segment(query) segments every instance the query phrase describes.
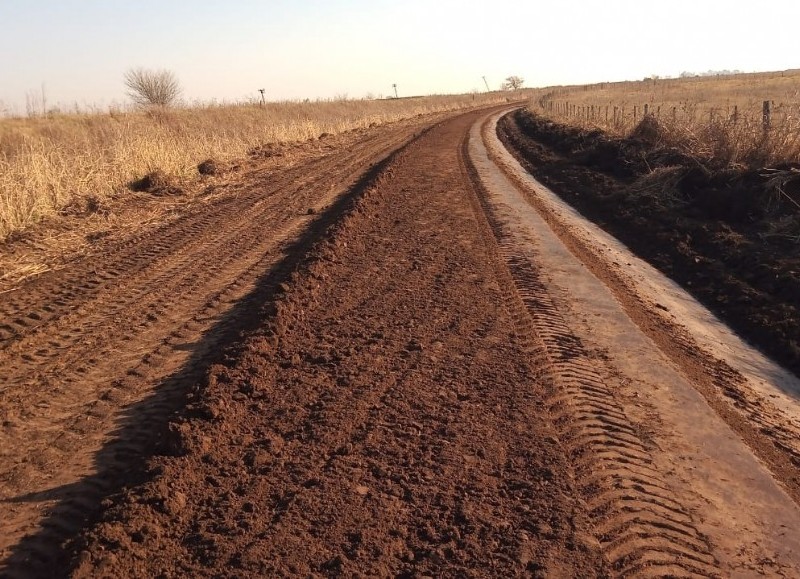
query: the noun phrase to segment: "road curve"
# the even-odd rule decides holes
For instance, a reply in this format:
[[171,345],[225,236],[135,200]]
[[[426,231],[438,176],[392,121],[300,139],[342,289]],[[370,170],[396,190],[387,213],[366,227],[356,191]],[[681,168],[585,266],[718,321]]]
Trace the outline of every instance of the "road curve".
[[64,565],[61,543],[74,537],[99,510],[101,499],[124,484],[135,482],[144,460],[163,433],[168,415],[184,403],[186,395],[222,346],[252,321],[250,294],[268,291],[269,273],[284,265],[314,228],[316,215],[349,190],[371,168],[432,122],[419,118],[347,138],[348,146],[332,151],[324,147],[304,161],[276,168],[273,163],[257,163],[229,185],[227,193],[208,203],[200,203],[176,219],[98,247],[93,254],[0,295],[0,558],[22,575],[39,576]]
[[[567,419],[566,439],[572,439],[587,486],[604,518],[600,538],[611,561],[623,556],[626,571],[666,574],[677,572],[666,552],[698,555],[696,540],[703,536],[723,575],[759,573],[779,575],[800,568],[800,512],[797,505],[800,382],[797,378],[743,342],[684,291],[581,216],[523,170],[496,137],[497,114],[480,127],[474,125],[468,150],[484,195],[484,206],[502,255],[531,316],[537,341],[546,352],[554,381],[563,385],[553,403],[568,406],[564,413],[579,423]],[[685,567],[704,576],[713,570],[695,565],[691,556]]]
[[[777,370],[753,377],[760,363],[740,369],[737,360],[754,360],[744,344],[725,344],[735,355],[724,357],[702,340],[713,332],[693,302],[553,198],[505,153],[495,135],[496,111],[476,111],[443,122],[420,134],[418,125],[380,133],[350,148],[275,175],[251,175],[238,195],[223,198],[217,205],[51,279],[44,277],[0,305],[8,321],[0,360],[7,383],[0,393],[3,424],[2,533],[9,576],[271,576],[710,576],[791,575],[800,569],[800,515],[790,449],[773,454],[767,447],[795,431],[795,399],[771,397]],[[725,387],[772,400],[766,420],[746,404],[731,407],[716,390]],[[104,496],[101,519],[87,531],[83,522]],[[151,430],[171,419],[158,444]],[[768,425],[776,435],[754,435]]]

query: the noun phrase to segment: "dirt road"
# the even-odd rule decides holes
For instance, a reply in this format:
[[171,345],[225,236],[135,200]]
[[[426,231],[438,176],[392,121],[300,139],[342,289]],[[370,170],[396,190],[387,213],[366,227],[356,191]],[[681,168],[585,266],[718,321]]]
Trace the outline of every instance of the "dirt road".
[[161,436],[169,414],[184,403],[186,392],[206,371],[221,345],[233,341],[241,330],[255,323],[253,315],[276,280],[313,233],[316,213],[327,208],[369,169],[431,122],[419,120],[397,124],[384,130],[341,137],[334,147],[320,145],[298,162],[258,162],[225,186],[226,193],[177,217],[119,240],[97,246],[94,253],[0,296],[0,530],[0,557],[18,571],[63,567],[58,544],[73,537],[96,513],[103,496],[139,479],[142,460]]
[[[330,575],[403,576],[791,576],[800,569],[800,515],[791,437],[798,429],[797,379],[749,349],[677,288],[576,215],[523,172],[494,136],[496,116],[477,111],[441,123],[407,143],[422,125],[404,125],[357,139],[348,148],[279,172],[249,175],[234,194],[58,276],[41,278],[0,303],[6,324],[0,409],[3,413],[1,546],[9,576],[243,576]],[[728,388],[750,403],[736,406],[719,393]]]

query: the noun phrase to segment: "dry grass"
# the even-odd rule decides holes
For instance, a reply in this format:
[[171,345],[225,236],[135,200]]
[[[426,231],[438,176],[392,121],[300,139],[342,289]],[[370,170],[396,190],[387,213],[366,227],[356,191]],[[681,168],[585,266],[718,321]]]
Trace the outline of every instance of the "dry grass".
[[73,202],[99,199],[124,189],[132,181],[157,169],[179,179],[196,179],[198,163],[210,157],[223,162],[243,157],[254,148],[268,143],[304,141],[324,133],[335,134],[352,129],[388,123],[420,115],[468,108],[507,100],[505,93],[476,95],[437,96],[389,100],[349,100],[277,103],[201,107],[163,111],[58,116],[20,119],[0,119],[0,241],[15,231],[23,229]]
[[[712,168],[758,168],[769,165],[800,162],[800,70],[779,72],[675,79],[653,79],[641,81],[539,89],[531,102],[531,110],[560,122],[587,128],[599,128],[617,136],[627,136],[638,130],[647,110],[648,116],[647,137],[701,159]],[[762,113],[764,100],[770,101],[771,119],[769,131],[764,130]]]

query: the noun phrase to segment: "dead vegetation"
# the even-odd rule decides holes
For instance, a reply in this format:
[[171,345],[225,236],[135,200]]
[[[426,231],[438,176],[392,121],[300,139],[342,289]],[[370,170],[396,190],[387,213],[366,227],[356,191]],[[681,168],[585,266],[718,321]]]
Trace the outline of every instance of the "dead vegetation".
[[[233,160],[244,158],[253,150],[275,152],[285,143],[306,141],[355,129],[374,127],[417,116],[506,101],[504,93],[490,93],[381,100],[344,100],[213,106],[171,109],[155,108],[133,112],[112,111],[107,114],[50,115],[41,117],[0,119],[0,241],[73,203],[82,205],[89,196],[102,200],[115,193],[124,192],[132,182],[147,189],[143,176],[161,173],[171,184],[153,188],[160,194],[175,194],[175,183],[199,178],[198,172],[208,175]],[[214,159],[214,167],[202,161]]]
[[[782,72],[666,79],[648,79],[641,81],[540,89],[531,101],[530,110],[558,122],[588,130],[599,129],[613,136],[639,138],[653,145],[672,148],[696,159],[711,170],[749,170],[789,163],[800,163],[800,70]],[[765,101],[769,111],[765,119]]]
[[713,163],[713,156],[675,141],[656,119],[645,119],[627,136],[615,136],[601,130],[565,125],[525,109],[503,117],[498,129],[502,139],[533,174],[588,218],[592,219],[642,257],[684,287],[733,328],[794,372],[800,372],[800,175],[800,168],[786,162],[772,167],[746,168]]

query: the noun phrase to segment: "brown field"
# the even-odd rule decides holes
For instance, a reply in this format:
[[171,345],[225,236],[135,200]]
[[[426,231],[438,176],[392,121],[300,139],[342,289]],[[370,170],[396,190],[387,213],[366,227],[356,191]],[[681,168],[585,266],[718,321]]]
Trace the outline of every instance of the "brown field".
[[196,165],[209,157],[221,162],[243,158],[250,150],[266,144],[304,141],[319,137],[322,133],[336,134],[353,129],[386,124],[417,116],[472,107],[505,101],[507,94],[493,93],[378,100],[343,100],[308,102],[268,103],[264,106],[246,105],[214,106],[143,112],[111,112],[107,114],[61,115],[28,118],[0,119],[0,241],[70,204],[93,204],[125,189],[130,182],[156,170],[180,180],[190,180],[197,177]]
[[[539,89],[531,102],[531,110],[557,121],[584,128],[599,128],[617,136],[628,136],[640,125],[646,111],[651,121],[657,121],[657,129],[650,127],[650,134],[663,144],[679,148],[716,168],[731,167],[755,168],[782,163],[800,163],[800,70],[671,79],[648,79],[641,81],[558,87]],[[763,102],[770,102],[770,129],[764,131]]]

